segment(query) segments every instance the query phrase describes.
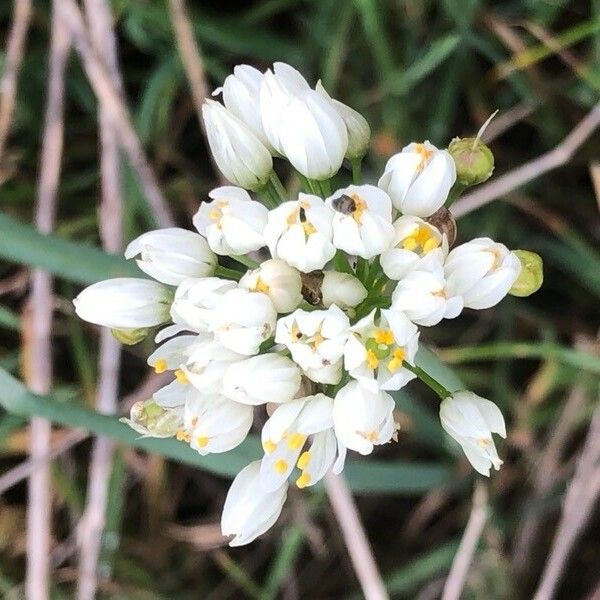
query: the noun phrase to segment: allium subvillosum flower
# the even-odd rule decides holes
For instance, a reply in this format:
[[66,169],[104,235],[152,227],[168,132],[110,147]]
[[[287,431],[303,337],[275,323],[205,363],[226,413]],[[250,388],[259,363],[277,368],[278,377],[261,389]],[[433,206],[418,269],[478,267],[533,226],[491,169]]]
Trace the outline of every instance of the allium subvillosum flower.
[[282,260],[272,259],[264,262],[256,269],[248,271],[239,281],[239,286],[250,291],[261,292],[269,297],[278,313],[288,313],[296,309],[303,299],[302,292],[302,280],[299,272]]
[[368,291],[359,279],[347,273],[343,273],[331,270],[324,272],[320,290],[322,303],[324,307],[329,307],[334,304],[340,308],[345,309],[353,308],[359,305],[368,296]]
[[369,454],[373,451],[375,445],[385,444],[393,438],[397,429],[394,419],[393,412],[395,405],[393,398],[386,392],[381,390],[373,392],[361,385],[357,380],[348,383],[338,391],[334,399],[333,414],[335,433],[339,441],[349,449],[354,450],[364,455]]
[[469,391],[460,391],[443,400],[440,406],[440,417],[443,429],[459,443],[472,466],[481,474],[489,476],[491,467],[498,470],[503,462],[498,456],[496,448],[492,438],[492,433],[496,433],[505,439],[506,435],[505,423],[501,412],[494,403]]
[[217,261],[216,256],[210,248],[205,238],[191,231],[179,228],[166,228],[145,233],[134,240],[128,245],[125,251],[125,257],[129,259],[139,255],[141,257],[136,261],[141,270],[160,282],[170,285],[178,285],[188,278],[205,277],[213,274]]
[[392,207],[389,195],[373,185],[351,186],[337,191],[326,200],[326,204],[333,210],[334,214],[332,225],[333,229],[333,243],[335,247],[346,252],[351,255],[356,255],[366,259],[371,259],[388,248],[394,236],[394,229],[392,225]]
[[176,370],[183,364],[187,362],[191,350],[198,341],[198,336],[194,335],[180,335],[182,336],[173,337],[157,347],[155,351],[151,353],[147,360],[148,365],[154,368],[155,372],[159,374],[169,370]]
[[284,344],[290,351],[293,359],[313,382],[335,384],[339,382],[342,372],[342,358],[350,324],[348,317],[339,307],[334,305],[326,310],[305,311],[300,309],[285,317],[279,319],[275,336],[276,343]]
[[389,194],[395,207],[403,214],[421,217],[428,217],[442,207],[446,200],[450,191],[456,180],[456,170],[454,161],[446,150],[439,150],[427,141],[423,143],[411,143],[389,159],[386,165],[384,175],[379,179],[378,186]]
[[412,365],[417,351],[419,334],[416,326],[401,313],[388,310],[381,310],[381,316],[376,325],[375,320],[375,309],[371,313],[350,327],[350,333],[344,349],[344,366],[351,376],[359,381],[361,385],[373,392],[380,390],[398,390],[414,378],[414,374],[403,366],[407,362]]
[[169,320],[169,312],[173,297],[172,292],[161,284],[150,280],[131,278],[117,278],[103,281],[93,284],[83,290],[73,301],[77,315],[84,320],[95,324],[116,329],[135,329],[159,325]]
[[260,473],[262,489],[270,491],[280,488],[291,474],[296,466],[300,471],[300,475],[296,480],[296,485],[301,488],[315,485],[332,467],[334,472],[340,472],[343,467],[346,454],[346,448],[339,444],[333,430],[333,399],[321,393],[315,395],[297,399],[283,404],[276,409],[266,423],[262,431],[262,443],[265,454],[262,460]]
[[286,481],[280,488],[271,492],[265,491],[260,482],[260,461],[255,461],[240,471],[233,481],[226,498],[221,520],[221,529],[224,536],[235,536],[229,543],[230,546],[238,546],[250,543],[260,535],[268,530],[278,519],[287,496],[288,485]]
[[202,108],[202,112],[209,145],[213,156],[219,169],[228,180],[235,185],[252,190],[257,190],[264,186],[269,179],[273,168],[271,153],[247,125],[217,101],[206,99]]
[[333,213],[318,196],[301,193],[298,200],[285,202],[269,212],[267,224],[264,231],[265,240],[273,257],[283,260],[300,271],[307,272],[323,268],[328,261],[332,259],[335,253],[335,248],[332,242],[333,234],[332,222],[333,218]]
[[346,124],[330,100],[311,88],[300,74],[291,67],[283,63],[275,63],[273,71],[269,70],[265,73],[261,84],[260,99],[262,122],[268,140],[278,153],[286,157],[296,170],[309,179],[322,180],[331,178],[340,168],[348,147],[348,137]]
[[381,266],[384,272],[390,279],[401,280],[409,271],[417,269],[422,263],[424,257],[433,256],[442,264],[448,252],[448,241],[437,228],[418,217],[405,215],[394,221],[394,236],[390,248],[382,252],[380,259]]
[[241,188],[233,186],[223,186],[213,190],[208,194],[212,201],[202,203],[193,220],[194,226],[208,241],[209,246],[218,255],[241,255],[257,250],[265,245],[263,231],[267,221],[268,210],[260,203],[251,199],[247,191]]
[[478,238],[456,247],[450,252],[444,264],[444,268],[448,292],[452,295],[460,295],[463,299],[465,307],[476,309],[485,309],[495,305],[506,296],[521,272],[521,264],[518,257],[502,244],[497,243],[489,238]]

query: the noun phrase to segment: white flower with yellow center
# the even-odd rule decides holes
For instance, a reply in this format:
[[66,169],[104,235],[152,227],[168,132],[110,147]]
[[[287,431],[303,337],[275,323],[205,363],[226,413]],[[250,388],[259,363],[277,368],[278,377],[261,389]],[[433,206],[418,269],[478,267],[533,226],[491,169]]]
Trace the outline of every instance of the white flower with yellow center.
[[238,546],[250,543],[260,535],[267,531],[278,519],[287,496],[288,485],[286,481],[282,486],[272,492],[267,492],[261,487],[260,474],[261,461],[255,461],[240,471],[233,481],[226,498],[221,519],[221,529],[224,536],[235,536],[229,543],[230,546]]
[[[268,491],[278,489],[288,478],[296,466],[301,472],[295,483],[300,488],[315,485],[333,465],[334,472],[338,473],[342,470],[346,452],[345,446],[339,446],[333,430],[333,400],[324,394],[320,393],[315,395],[297,399],[279,406],[273,413],[264,426],[261,435],[263,448],[265,452],[261,465],[261,486]],[[310,446],[303,452],[308,442]]]
[[184,416],[184,427],[189,439],[190,447],[202,455],[226,452],[238,446],[246,437],[252,425],[253,419],[253,407],[237,403],[219,394],[213,393],[204,394],[190,386],[186,398]]
[[375,445],[385,444],[393,438],[397,429],[394,419],[393,411],[395,406],[393,398],[386,391],[379,391],[373,392],[363,386],[358,381],[353,380],[340,389],[334,398],[333,415],[335,434],[343,445],[364,455],[371,453]]
[[194,226],[207,239],[211,249],[217,254],[230,256],[235,255],[241,255],[257,250],[265,245],[263,231],[267,221],[268,210],[260,203],[251,199],[247,191],[241,188],[232,186],[224,186],[212,190],[209,194],[212,202],[203,202],[193,219]]
[[191,349],[198,340],[198,336],[194,335],[182,335],[170,339],[161,345],[148,357],[147,362],[155,371],[158,375],[168,370],[173,370],[177,369],[183,364],[187,362]]
[[248,356],[257,354],[262,343],[272,336],[275,329],[277,318],[277,313],[269,296],[260,292],[251,292],[241,288],[237,288],[224,293],[218,305],[212,313],[210,325],[210,329],[219,343],[233,351]]
[[364,185],[358,186],[352,185],[337,191],[326,200],[326,204],[333,210],[333,243],[335,247],[352,255],[356,255],[366,259],[371,259],[388,248],[394,236],[394,229],[392,223],[392,208],[391,201],[388,195],[380,189],[371,185]]
[[443,206],[456,179],[456,168],[452,156],[445,150],[439,150],[427,141],[423,143],[411,143],[389,159],[386,165],[384,174],[378,182],[378,186],[389,194],[395,207],[403,214],[424,217],[430,216]]
[[450,294],[462,296],[465,307],[476,309],[485,309],[495,305],[507,294],[518,277],[521,270],[521,264],[517,255],[509,251],[507,247],[488,238],[478,238],[456,247],[450,252],[444,264],[447,287]]
[[505,423],[501,412],[494,403],[469,391],[460,391],[443,400],[440,406],[440,419],[444,430],[460,444],[468,460],[477,471],[489,477],[491,466],[498,470],[503,462],[499,457],[491,433],[496,433],[505,439],[506,435]]
[[296,309],[303,299],[302,292],[302,280],[299,272],[282,260],[272,259],[264,262],[256,269],[248,271],[239,281],[239,286],[250,291],[264,293],[269,297],[278,313],[288,313]]
[[376,309],[350,328],[350,334],[344,350],[344,365],[346,370],[366,388],[373,392],[380,390],[398,390],[414,378],[414,374],[403,365],[407,363],[413,365],[418,346],[419,333],[416,326],[401,313],[382,309],[378,325],[374,324]]
[[350,324],[347,315],[338,307],[334,305],[326,310],[305,311],[300,309],[291,314],[278,320],[275,337],[276,342],[284,345],[290,350],[293,360],[300,366],[311,380],[321,383],[338,383],[341,376],[342,358]]
[[268,353],[241,360],[230,365],[225,373],[223,380],[223,394],[236,402],[251,405],[257,405],[269,403],[281,403],[290,401],[299,390],[301,382],[301,372],[297,365],[290,359],[275,353]]
[[433,256],[424,261],[417,270],[411,271],[398,283],[392,295],[391,310],[403,312],[413,323],[424,326],[436,325],[444,318],[454,318],[459,315],[463,307],[462,297],[451,294],[447,288],[442,265]]
[[443,263],[444,259],[448,252],[448,244],[447,239],[437,228],[418,217],[410,216],[402,216],[394,222],[395,233],[390,247],[381,254],[380,263],[384,273],[391,279],[400,281],[409,271],[417,269],[425,256],[435,256],[439,262]]
[[278,258],[283,260],[293,267],[305,273],[322,268],[335,255],[335,248],[332,242],[333,231],[332,226],[333,213],[318,196],[300,193],[298,200],[285,202],[273,210],[269,211],[267,224],[264,231],[264,237],[273,258]]
[[203,237],[191,231],[179,228],[166,228],[145,233],[134,240],[128,245],[124,253],[126,258],[130,259],[139,254],[140,258],[136,261],[141,270],[160,282],[170,285],[178,285],[187,278],[205,277],[213,274],[217,261],[215,255]]

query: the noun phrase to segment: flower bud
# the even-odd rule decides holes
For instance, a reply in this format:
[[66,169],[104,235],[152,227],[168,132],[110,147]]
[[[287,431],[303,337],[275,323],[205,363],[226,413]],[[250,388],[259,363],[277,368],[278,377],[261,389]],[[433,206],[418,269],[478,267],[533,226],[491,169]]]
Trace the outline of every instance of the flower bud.
[[349,274],[335,271],[325,271],[321,287],[322,302],[323,306],[328,307],[334,304],[343,309],[353,308],[359,305],[367,296],[367,291],[365,287],[359,279]]
[[127,345],[135,345],[137,344],[147,337],[150,332],[150,328],[124,329],[118,329],[116,328],[111,330],[113,337],[122,344]]
[[183,424],[183,416],[180,411],[166,409],[158,405],[155,400],[151,399],[146,401],[138,401],[132,405],[130,413],[130,418],[121,418],[120,421],[127,424],[133,429],[144,436],[150,437],[165,438],[174,436],[181,428]]
[[518,257],[521,264],[521,270],[519,275],[515,282],[509,291],[509,294],[518,297],[525,297],[531,295],[539,290],[543,282],[544,277],[543,272],[543,262],[541,257],[536,253],[525,250],[516,250],[512,252]]
[[455,162],[457,177],[457,183],[462,186],[469,186],[478,184],[484,182],[492,175],[494,168],[494,157],[489,147],[482,142],[479,138],[454,138],[447,149]]
[[210,148],[219,169],[230,182],[238,186],[255,191],[259,189],[267,183],[273,168],[271,153],[246,124],[219,103],[213,100],[206,100],[202,108],[202,112]]

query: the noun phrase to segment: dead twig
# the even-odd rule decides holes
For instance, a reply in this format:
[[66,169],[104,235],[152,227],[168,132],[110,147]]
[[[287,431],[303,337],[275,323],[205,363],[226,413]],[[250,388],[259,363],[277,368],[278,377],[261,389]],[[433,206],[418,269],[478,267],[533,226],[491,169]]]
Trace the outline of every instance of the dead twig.
[[325,484],[328,496],[336,518],[338,522],[355,572],[366,600],[380,600],[389,598],[364,529],[362,525],[358,511],[345,480],[340,476],[329,473],[325,478]]
[[2,159],[10,131],[14,109],[17,90],[17,82],[23,56],[24,45],[32,11],[32,0],[14,0],[14,14],[6,49],[4,71],[0,84],[0,164]]
[[465,531],[454,559],[442,593],[442,600],[459,600],[466,581],[468,570],[476,550],[478,542],[486,522],[488,513],[488,496],[487,487],[481,481],[477,481],[474,491],[472,509]]
[[457,219],[505,194],[568,162],[576,151],[594,132],[600,125],[600,104],[597,104],[566,137],[561,143],[552,150],[495,179],[491,182],[482,186],[475,191],[462,197],[452,206],[451,211]]

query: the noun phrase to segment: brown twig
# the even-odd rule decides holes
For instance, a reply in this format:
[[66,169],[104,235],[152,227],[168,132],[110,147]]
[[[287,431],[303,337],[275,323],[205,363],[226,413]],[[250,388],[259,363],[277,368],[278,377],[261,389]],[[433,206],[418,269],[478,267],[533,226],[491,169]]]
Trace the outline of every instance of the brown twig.
[[32,9],[32,0],[14,0],[14,16],[6,47],[4,72],[0,84],[0,163],[1,163],[10,130],[15,103],[17,88],[17,81],[22,61],[25,40],[30,21]]
[[597,104],[564,139],[560,144],[550,151],[533,160],[528,162],[483,186],[473,192],[462,197],[452,206],[451,211],[456,218],[461,217],[505,194],[568,162],[576,151],[594,132],[600,125],[600,104]]
[[113,84],[110,73],[103,62],[99,59],[90,42],[83,18],[75,0],[61,0],[60,5],[61,14],[70,29],[73,38],[73,42],[81,58],[89,81],[100,103],[110,117],[118,137],[119,143],[137,174],[149,204],[158,223],[162,227],[173,227],[174,221],[170,209],[160,189],[158,182],[145,154],[144,150],[132,124],[128,108],[122,96]]
[[[43,233],[49,233],[54,227],[62,153],[64,122],[64,75],[70,49],[70,36],[57,11],[58,0],[54,0],[53,5],[49,65],[48,96],[43,134],[40,171],[35,219],[38,230]],[[41,600],[49,597],[49,569],[51,514],[51,493],[49,465],[47,461],[43,468],[34,469],[30,478],[27,518],[27,566],[25,586],[27,598],[31,600]],[[51,329],[52,325],[52,282],[49,274],[37,269],[32,272],[31,293],[27,310],[29,319],[25,332],[25,376],[30,389],[36,393],[49,393],[52,383]],[[43,419],[37,417],[31,420],[30,438],[30,455],[33,462],[42,460],[48,455],[50,446],[51,424]]]
[[325,478],[325,484],[328,496],[343,536],[355,572],[366,600],[379,600],[389,598],[361,521],[358,511],[345,480],[340,476],[329,473]]
[[442,600],[459,600],[466,581],[468,570],[474,556],[480,536],[487,520],[488,508],[488,494],[486,486],[481,481],[477,481],[474,491],[472,509],[465,531],[454,559],[442,593]]

